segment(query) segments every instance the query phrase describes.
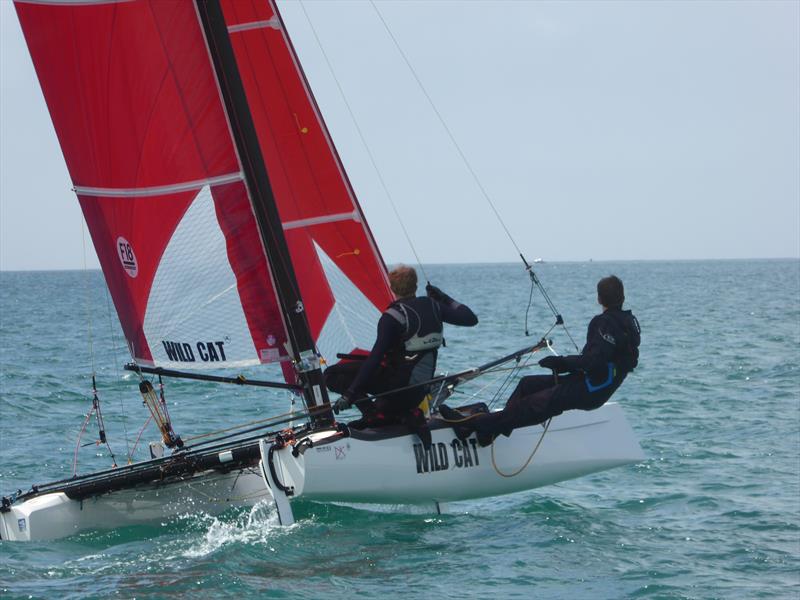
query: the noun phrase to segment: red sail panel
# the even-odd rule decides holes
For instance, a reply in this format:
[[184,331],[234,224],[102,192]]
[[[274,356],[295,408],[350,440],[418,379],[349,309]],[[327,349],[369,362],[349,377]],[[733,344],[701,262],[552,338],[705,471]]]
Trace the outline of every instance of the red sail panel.
[[265,0],[223,0],[224,13],[272,187],[286,235],[313,336],[322,355],[329,360],[335,359],[335,353],[371,346],[379,313],[393,300],[384,264],[354,194],[274,4]]
[[153,0],[99,3],[20,2],[16,8],[50,113],[124,332],[136,361],[166,366],[195,367],[236,366],[274,361],[284,357],[286,335],[270,280],[268,267],[245,187],[202,32],[193,3]]

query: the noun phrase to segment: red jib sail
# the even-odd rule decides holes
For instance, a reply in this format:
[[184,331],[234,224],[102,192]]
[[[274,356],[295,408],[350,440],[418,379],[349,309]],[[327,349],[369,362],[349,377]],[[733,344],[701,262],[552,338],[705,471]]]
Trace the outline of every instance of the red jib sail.
[[[55,2],[17,0],[17,12],[98,257],[133,356],[139,363],[182,368],[241,366],[284,359],[286,334],[206,44],[193,2],[156,0]],[[378,311],[391,301],[385,269],[282,27],[259,30],[257,20],[279,22],[273,7],[261,2],[225,5],[233,40],[314,337],[324,357],[370,344]]]
[[273,0],[222,0],[223,11],[262,152],[280,214],[314,339],[322,355],[331,360],[337,352],[370,347],[374,340],[376,323],[381,311],[393,300],[384,265],[315,101]]

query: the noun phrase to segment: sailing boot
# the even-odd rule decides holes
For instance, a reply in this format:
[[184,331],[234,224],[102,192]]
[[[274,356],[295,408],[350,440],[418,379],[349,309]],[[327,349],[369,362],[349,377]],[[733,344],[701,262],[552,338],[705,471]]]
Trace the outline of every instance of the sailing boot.
[[474,428],[470,426],[469,421],[465,421],[465,417],[462,413],[443,404],[440,405],[438,410],[440,415],[444,421],[450,423],[457,438],[462,441],[466,440],[474,430]]

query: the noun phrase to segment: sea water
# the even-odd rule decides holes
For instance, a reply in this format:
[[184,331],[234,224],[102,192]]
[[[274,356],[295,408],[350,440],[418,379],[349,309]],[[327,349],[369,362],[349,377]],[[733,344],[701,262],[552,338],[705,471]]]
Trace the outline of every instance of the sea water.
[[[5,598],[168,598],[333,598],[337,597],[476,598],[797,598],[800,594],[800,261],[767,261],[546,263],[536,269],[579,346],[589,319],[596,313],[595,282],[613,272],[626,282],[627,305],[638,315],[643,330],[640,365],[616,394],[647,456],[641,463],[514,495],[453,504],[449,515],[413,514],[396,507],[364,508],[297,501],[295,526],[279,528],[271,505],[231,510],[218,517],[191,514],[153,525],[93,531],[53,542],[0,543],[0,593]],[[95,370],[107,432],[118,463],[123,463],[147,417],[133,376],[120,368],[129,358],[99,271],[83,272],[0,272],[0,493],[7,494],[31,484],[71,476],[76,441],[91,400],[91,373]],[[449,328],[439,367],[449,371],[478,364],[538,340],[554,319],[537,292],[529,313],[529,338],[523,332],[530,287],[519,265],[445,265],[426,268],[431,281],[475,310],[481,321],[476,329]],[[165,391],[176,430],[185,437],[290,409],[287,395],[259,389],[170,380]],[[90,422],[77,455],[80,474],[112,465],[107,447],[95,445],[97,426]],[[551,334],[559,352],[574,352],[569,337],[559,328]],[[146,442],[159,437],[150,425],[135,456],[144,458]]]

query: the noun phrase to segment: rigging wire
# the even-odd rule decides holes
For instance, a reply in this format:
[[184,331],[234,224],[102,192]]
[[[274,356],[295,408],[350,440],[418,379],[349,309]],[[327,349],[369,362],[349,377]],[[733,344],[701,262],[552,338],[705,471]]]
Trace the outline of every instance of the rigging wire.
[[512,370],[508,374],[506,378],[497,390],[488,405],[490,411],[500,398],[508,398],[507,390],[516,376],[522,369],[526,368],[533,357],[534,353],[532,353],[525,358],[524,362],[519,361],[514,365]]
[[425,280],[429,282],[421,259],[413,242],[386,183],[367,142],[364,134],[347,99],[342,86],[337,77],[327,54],[323,46],[316,30],[306,9],[304,0],[300,0],[299,3],[301,7],[330,73],[334,81],[371,163],[376,173],[381,186],[389,202],[395,217],[412,251]]
[[[420,90],[428,102],[462,161],[513,246],[523,262],[532,282],[541,292],[546,302],[556,319],[556,324],[561,325],[577,350],[578,347],[555,306],[516,242],[505,222],[467,157],[458,143],[453,133],[427,91],[416,71],[377,6],[374,0],[370,0],[370,4],[380,20],[398,52],[402,58],[416,82]],[[526,335],[528,335],[527,326],[527,310],[526,313]]]
[[[107,312],[114,362],[116,379],[119,380],[121,377],[119,366],[119,361],[117,353],[117,342],[111,310],[108,285],[105,285],[105,295]],[[120,393],[119,389],[115,389],[119,400],[122,419],[121,419],[126,447],[127,461],[130,465],[132,461],[133,450],[131,449],[129,437],[127,429],[127,415],[125,411],[124,398],[124,394]]]
[[73,476],[74,478],[77,474],[78,452],[81,446],[81,440],[87,426],[91,418],[93,410],[92,408],[87,414],[84,420],[76,443],[73,460]]
[[91,310],[91,282],[87,268],[85,234],[85,224],[82,215],[81,218],[82,253],[83,265],[83,269],[85,284],[86,318],[87,316],[89,350],[92,376],[96,375],[95,368],[93,345],[93,332]]
[[386,21],[373,0],[369,1],[380,20],[418,85],[443,127],[446,133],[481,192],[488,203],[512,244],[520,255],[523,254],[510,232],[496,207],[458,143],[432,99],[428,93],[399,43],[389,27]]
[[[327,406],[318,406],[311,409],[307,408],[248,422],[238,425],[189,437],[183,440],[187,443],[219,434],[226,433],[247,427],[247,429],[219,437],[197,444],[185,445],[184,450],[200,445],[205,445],[225,439],[239,436],[253,431],[280,424],[288,423],[299,417],[310,417],[328,412],[332,409]],[[456,386],[475,377],[508,370],[501,366],[508,362],[517,359],[517,355],[510,355],[499,362],[481,371],[468,370],[451,375],[436,377],[426,381],[368,396],[364,399],[371,400],[426,385],[453,382],[450,384]],[[518,369],[520,365],[514,365],[513,369]]]
[[94,413],[98,427],[98,439],[97,444],[105,444],[116,468],[116,460],[115,455],[108,441],[102,416],[96,382],[96,370],[94,354],[93,325],[91,302],[91,280],[87,266],[86,251],[85,223],[82,215],[81,218],[82,257],[85,285],[86,315],[87,319],[89,350],[92,378],[92,407],[87,415],[87,419],[79,434],[76,449],[74,463],[74,471],[77,472],[77,449],[80,445],[81,439],[92,413]]

